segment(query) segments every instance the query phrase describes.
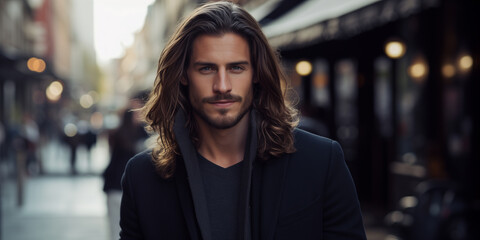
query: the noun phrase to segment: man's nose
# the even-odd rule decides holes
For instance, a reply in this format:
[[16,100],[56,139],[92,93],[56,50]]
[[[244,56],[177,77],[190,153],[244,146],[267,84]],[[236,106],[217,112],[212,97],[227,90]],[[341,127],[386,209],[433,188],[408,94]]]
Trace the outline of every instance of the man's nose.
[[213,91],[217,93],[227,93],[231,91],[232,89],[231,83],[229,78],[227,70],[222,68],[218,70],[217,74],[213,87]]

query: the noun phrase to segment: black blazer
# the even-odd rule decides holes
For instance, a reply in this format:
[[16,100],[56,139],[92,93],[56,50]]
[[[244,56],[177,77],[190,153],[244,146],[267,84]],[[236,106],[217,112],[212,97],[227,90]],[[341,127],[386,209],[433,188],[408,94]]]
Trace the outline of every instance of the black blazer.
[[[366,239],[359,205],[354,184],[345,162],[341,148],[337,142],[299,130],[294,130],[296,152],[277,159],[272,159],[265,162],[254,161],[251,180],[250,210],[252,239],[336,239]],[[169,180],[162,179],[155,172],[150,153],[145,151],[131,159],[127,165],[122,181],[123,193],[121,209],[121,239],[203,239],[194,207],[190,185],[183,160],[178,159],[175,175]]]

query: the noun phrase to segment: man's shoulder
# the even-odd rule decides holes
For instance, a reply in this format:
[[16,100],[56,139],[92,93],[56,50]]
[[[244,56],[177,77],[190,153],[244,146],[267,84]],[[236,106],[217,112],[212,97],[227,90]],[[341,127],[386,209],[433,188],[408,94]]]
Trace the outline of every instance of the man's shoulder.
[[152,150],[150,149],[139,153],[130,159],[127,164],[124,173],[123,180],[137,186],[137,188],[144,189],[151,189],[151,187],[156,186],[158,187],[157,183],[158,184],[166,182],[161,178],[156,169],[152,154]]
[[319,150],[330,149],[335,142],[334,140],[308,132],[304,130],[298,128],[294,130],[294,134],[295,146],[297,150],[301,150],[306,149],[315,150],[315,149]]
[[309,132],[299,129],[295,129],[294,134],[295,144],[294,144],[296,151],[292,153],[291,157],[296,164],[304,164],[309,165],[313,164],[312,167],[316,166],[320,166],[324,167],[329,164],[331,159],[337,157],[342,150],[340,145],[335,141],[331,139],[313,134]]
[[286,164],[288,183],[288,192],[296,192],[295,188],[299,186],[306,186],[304,189],[307,193],[316,195],[318,194],[317,190],[323,188],[332,165],[332,161],[339,159],[338,150],[338,143],[331,139],[313,134],[300,129],[295,129],[294,132],[295,147],[296,151],[279,160],[279,164]]
[[152,150],[148,149],[137,154],[131,158],[128,162],[126,166],[126,171],[141,172],[147,172],[154,169],[152,154]]

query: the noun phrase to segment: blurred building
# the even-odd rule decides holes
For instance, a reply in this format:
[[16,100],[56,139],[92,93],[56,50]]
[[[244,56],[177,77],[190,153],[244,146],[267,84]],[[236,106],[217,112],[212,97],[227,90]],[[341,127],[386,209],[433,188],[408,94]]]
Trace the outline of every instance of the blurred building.
[[144,24],[140,31],[135,34],[133,45],[127,47],[123,56],[111,62],[107,68],[106,81],[108,92],[107,97],[107,101],[110,106],[115,109],[119,109],[126,105],[130,97],[141,91],[151,88],[155,79],[156,73],[156,67],[160,53],[165,45],[167,38],[173,31],[178,20],[187,12],[195,7],[195,2],[188,0],[171,1],[167,0],[157,0],[149,6],[145,19]]
[[[41,30],[35,32],[29,29],[35,29],[35,16],[33,8],[24,1],[11,1],[1,0],[0,5],[0,82],[1,86],[0,99],[0,116],[2,124],[7,128],[14,120],[19,122],[20,118],[16,112],[17,108],[28,110],[32,89],[20,86],[32,82],[38,82],[31,79],[37,77],[41,74],[31,73],[27,65],[28,55],[33,56],[44,50],[34,45],[36,38],[40,38],[42,34]],[[46,70],[45,61],[39,60],[36,67],[43,72]]]
[[[24,125],[23,120],[29,117],[38,127],[41,140],[38,144],[42,144],[47,139],[63,134],[64,120],[72,120],[71,116],[76,116],[87,119],[95,103],[99,72],[97,67],[93,45],[93,0],[0,0],[0,119],[6,133],[6,138],[1,147],[2,160],[18,160],[15,152],[21,152],[23,146],[16,144],[14,140],[22,137]],[[89,104],[82,103],[82,97],[91,93]]]
[[[414,194],[419,183],[427,180],[440,179],[459,184],[471,201],[477,201],[480,197],[479,159],[480,127],[479,111],[475,103],[479,102],[480,38],[476,24],[480,19],[477,13],[480,9],[479,1],[423,0],[363,0],[319,1],[307,0],[303,1],[267,1],[261,9],[253,9],[271,44],[279,50],[293,87],[299,93],[300,101],[299,107],[304,114],[326,123],[330,131],[330,137],[339,140],[344,149],[347,161],[357,184],[358,191],[363,206],[375,209],[381,218],[389,210],[395,208],[402,197]],[[277,12],[287,3],[295,5],[278,16]]]

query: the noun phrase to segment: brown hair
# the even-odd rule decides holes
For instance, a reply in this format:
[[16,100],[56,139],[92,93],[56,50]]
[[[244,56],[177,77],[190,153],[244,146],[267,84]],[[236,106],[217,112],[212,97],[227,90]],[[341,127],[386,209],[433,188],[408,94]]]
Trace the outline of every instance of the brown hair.
[[200,35],[221,35],[227,33],[234,33],[243,37],[249,43],[251,61],[254,68],[253,79],[258,80],[254,87],[254,93],[253,108],[261,120],[258,124],[258,143],[257,158],[264,160],[295,151],[293,135],[293,129],[298,124],[297,112],[286,99],[286,89],[282,90],[281,81],[285,81],[285,77],[276,54],[271,48],[258,23],[250,14],[235,4],[228,2],[216,2],[203,5],[198,8],[177,27],[176,31],[170,39],[160,56],[156,79],[148,101],[144,107],[145,119],[150,129],[159,134],[157,141],[158,144],[152,152],[154,163],[160,175],[164,178],[168,178],[172,176],[175,170],[175,158],[181,154],[173,132],[173,128],[175,113],[182,108],[187,114],[187,126],[193,143],[197,145],[196,124],[193,117],[186,87],[180,84],[180,79],[187,79],[187,69],[190,59],[193,41]]

